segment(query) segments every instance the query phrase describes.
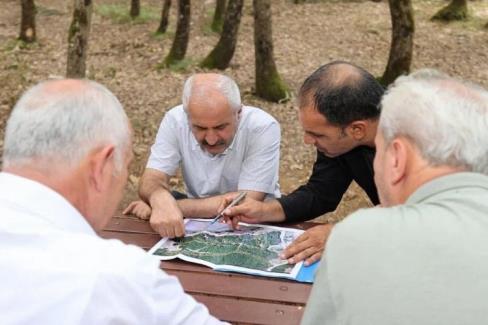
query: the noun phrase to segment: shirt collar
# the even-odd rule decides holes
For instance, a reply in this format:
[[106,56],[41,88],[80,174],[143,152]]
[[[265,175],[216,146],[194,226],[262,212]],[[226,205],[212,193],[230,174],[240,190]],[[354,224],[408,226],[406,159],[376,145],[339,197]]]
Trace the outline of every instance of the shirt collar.
[[9,173],[4,172],[0,172],[0,201],[7,202],[32,215],[37,216],[53,226],[57,228],[68,232],[90,234],[95,235],[95,232],[85,219],[75,207],[61,195],[52,189],[36,181]]
[[459,172],[439,177],[428,182],[422,185],[407,199],[406,204],[411,204],[424,201],[440,193],[458,188],[475,187],[481,187],[488,190],[488,176],[479,173],[467,172]]

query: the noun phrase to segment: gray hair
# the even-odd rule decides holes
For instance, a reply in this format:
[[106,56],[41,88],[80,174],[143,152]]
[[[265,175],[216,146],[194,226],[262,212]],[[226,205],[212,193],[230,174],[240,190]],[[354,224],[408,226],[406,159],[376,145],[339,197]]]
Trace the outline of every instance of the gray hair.
[[[40,83],[25,92],[15,106],[7,123],[3,159],[5,167],[18,166],[34,162],[39,163],[40,167],[47,168],[53,163],[59,162],[68,167],[73,167],[83,159],[92,149],[102,144],[111,144],[115,145],[114,156],[117,170],[121,171],[124,155],[130,143],[130,132],[128,119],[119,101],[107,88],[95,82],[86,80],[53,80]],[[62,83],[70,85],[72,87],[62,87]]]
[[[227,100],[230,106],[234,111],[238,111],[241,107],[241,98],[239,89],[237,85],[234,80],[227,76],[218,74],[216,80],[212,83],[211,87],[215,89],[221,93]],[[194,91],[193,83],[196,75],[193,75],[186,80],[183,88],[182,101],[183,107],[185,111],[187,111],[189,102],[192,95]]]
[[488,92],[477,85],[457,80],[434,70],[419,70],[421,71],[397,79],[387,92],[381,103],[382,108],[379,125],[379,129],[387,145],[396,137],[402,136],[406,137],[412,141],[426,160],[433,166],[445,165],[464,168],[469,171],[488,174]]

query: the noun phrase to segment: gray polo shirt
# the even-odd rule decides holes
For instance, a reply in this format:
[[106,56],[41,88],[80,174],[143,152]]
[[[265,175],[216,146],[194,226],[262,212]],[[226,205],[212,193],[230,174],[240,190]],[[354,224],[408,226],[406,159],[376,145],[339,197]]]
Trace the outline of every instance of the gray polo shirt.
[[482,174],[470,173],[456,173],[438,178],[423,185],[412,194],[404,205],[388,208],[375,208],[358,211],[334,227],[327,244],[325,257],[322,262],[301,324],[372,324],[376,325],[409,324],[474,324],[488,324],[488,177]]
[[260,109],[248,106],[243,106],[236,134],[231,144],[223,153],[216,155],[211,155],[202,149],[191,131],[187,115],[180,104],[166,113],[161,123],[146,167],[155,169],[171,176],[175,174],[180,165],[188,197],[199,198],[206,197],[239,190],[248,190],[267,193],[269,197],[280,197],[278,180],[280,149],[280,125],[272,116]]

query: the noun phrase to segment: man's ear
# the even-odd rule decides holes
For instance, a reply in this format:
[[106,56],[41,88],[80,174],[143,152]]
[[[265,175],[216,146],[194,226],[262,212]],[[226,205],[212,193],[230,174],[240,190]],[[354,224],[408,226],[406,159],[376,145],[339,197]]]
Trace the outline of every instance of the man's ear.
[[389,175],[390,181],[392,185],[396,185],[404,179],[406,172],[408,157],[408,149],[403,139],[398,138],[393,140],[389,146],[388,151],[388,156],[390,167],[391,174]]
[[91,153],[90,162],[90,182],[96,191],[100,192],[104,190],[105,184],[108,184],[107,180],[113,176],[115,164],[114,166],[114,152],[115,148],[114,145],[107,145],[96,149]]
[[363,139],[366,135],[366,130],[367,126],[365,121],[361,120],[357,120],[359,121],[354,121],[349,124],[347,128],[348,132],[351,137],[357,141],[359,141]]

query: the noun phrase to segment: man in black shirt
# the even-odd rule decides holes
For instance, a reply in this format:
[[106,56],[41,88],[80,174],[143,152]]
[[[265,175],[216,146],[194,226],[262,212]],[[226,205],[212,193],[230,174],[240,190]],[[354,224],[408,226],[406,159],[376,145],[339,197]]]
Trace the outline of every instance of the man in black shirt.
[[[250,199],[239,205],[225,211],[226,219],[237,225],[238,221],[250,223],[275,222],[292,222],[309,220],[336,209],[343,195],[354,179],[366,192],[373,204],[379,204],[377,192],[374,182],[373,161],[375,152],[374,141],[380,112],[378,107],[384,90],[371,74],[359,67],[342,61],[335,61],[321,67],[306,79],[299,92],[298,98],[300,123],[304,131],[304,143],[314,145],[317,149],[317,158],[308,182],[289,194],[279,199],[261,202]],[[333,225],[325,224],[313,227],[300,236],[284,253],[283,258],[288,258],[291,264],[305,259],[305,264],[310,264],[320,259],[328,236]]]

